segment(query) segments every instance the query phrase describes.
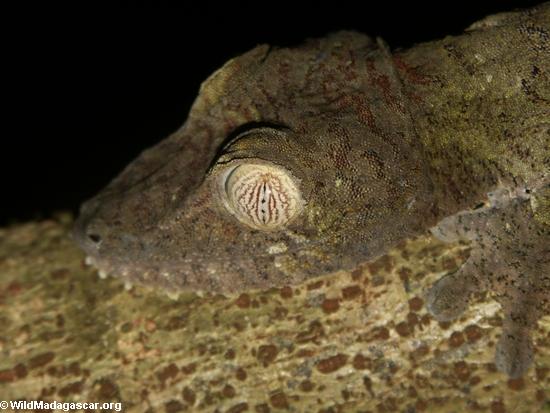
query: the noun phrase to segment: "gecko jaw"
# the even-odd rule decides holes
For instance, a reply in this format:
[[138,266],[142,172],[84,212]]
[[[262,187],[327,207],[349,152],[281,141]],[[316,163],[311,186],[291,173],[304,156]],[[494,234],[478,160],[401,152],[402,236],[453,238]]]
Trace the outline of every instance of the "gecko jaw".
[[127,290],[131,289],[132,284],[129,280],[130,273],[129,269],[121,266],[117,267],[113,265],[107,264],[104,260],[102,261],[95,257],[91,256],[86,256],[84,263],[88,266],[90,266],[96,269],[98,277],[103,280],[108,278],[110,276],[123,279]]
[[125,290],[129,291],[136,285],[148,285],[150,280],[162,281],[161,285],[161,289],[171,300],[177,300],[182,291],[192,291],[200,295],[203,291],[191,286],[187,287],[177,283],[177,278],[183,280],[187,280],[187,273],[181,269],[178,271],[169,271],[165,269],[149,268],[135,268],[125,263],[117,262],[91,255],[87,255],[84,261],[87,266],[91,266],[97,271],[97,275],[102,281],[110,277],[116,278],[122,281]]

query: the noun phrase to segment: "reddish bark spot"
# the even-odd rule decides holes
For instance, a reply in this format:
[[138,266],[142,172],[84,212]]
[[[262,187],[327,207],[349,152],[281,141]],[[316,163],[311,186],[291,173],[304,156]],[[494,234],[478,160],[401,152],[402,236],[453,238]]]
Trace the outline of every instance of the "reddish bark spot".
[[238,368],[235,373],[236,379],[242,381],[246,380],[247,376],[247,375],[246,371],[242,368]]
[[16,376],[13,370],[14,369],[6,369],[0,371],[0,383],[5,382],[9,382],[14,381]]
[[176,400],[171,400],[165,403],[165,412],[168,413],[175,413],[179,412],[184,411],[185,407],[182,403]]
[[447,330],[449,329],[451,325],[451,321],[438,321],[438,323],[439,327],[443,330]]
[[55,354],[52,352],[46,352],[37,355],[33,357],[29,360],[27,365],[29,369],[32,369],[44,366],[50,362],[55,358]]
[[243,293],[235,300],[235,304],[240,308],[246,308],[250,307],[251,301],[249,294]]
[[373,339],[386,340],[390,337],[390,335],[389,330],[385,327],[376,327],[372,329],[372,335]]
[[400,336],[404,337],[407,336],[411,334],[412,330],[408,322],[404,321],[399,323],[395,326],[396,333],[397,332]]
[[333,313],[339,310],[339,299],[330,299],[326,298],[321,305],[323,312],[327,314]]
[[447,257],[447,258],[443,260],[442,265],[443,269],[447,271],[451,271],[456,270],[457,266],[457,263],[455,259],[453,258]]
[[462,345],[465,341],[464,336],[462,332],[457,332],[457,331],[452,333],[449,339],[449,345],[452,347],[458,347]]
[[525,382],[523,378],[518,378],[516,379],[509,379],[507,383],[508,387],[509,388],[515,391],[519,391],[524,389],[525,387]]
[[413,351],[411,353],[411,358],[415,360],[418,360],[422,358],[428,354],[430,350],[428,346],[426,344],[422,344],[417,348]]
[[470,370],[467,364],[463,361],[459,361],[459,362],[454,363],[454,372],[458,379],[462,381],[466,381],[469,378],[470,374]]
[[471,343],[475,342],[481,338],[483,333],[482,329],[476,325],[469,325],[465,328],[464,333],[466,334],[466,338],[469,343]]
[[23,289],[23,288],[22,284],[16,281],[13,281],[7,286],[6,291],[10,296],[19,294]]
[[278,353],[278,348],[274,345],[262,345],[258,348],[257,357],[257,358],[263,365],[265,367],[272,363],[275,359]]
[[227,410],[227,413],[240,413],[248,410],[248,405],[246,402],[242,402],[233,406]]
[[310,290],[315,290],[321,288],[323,285],[323,281],[318,281],[311,283],[307,285],[307,290],[312,291]]
[[100,378],[94,385],[94,387],[97,387],[97,396],[102,400],[112,400],[119,396],[119,390],[117,385],[110,380],[106,378]]
[[226,398],[233,398],[236,394],[235,388],[229,384],[227,384],[223,387],[222,391],[222,395]]
[[363,370],[371,367],[371,360],[359,353],[354,356],[354,357],[352,361],[352,364],[355,369],[359,370]]
[[405,267],[401,267],[398,271],[398,275],[399,275],[401,281],[406,284],[407,283],[408,283],[410,278],[412,274],[412,272],[409,268]]
[[67,385],[59,390],[58,393],[59,396],[64,397],[68,396],[72,394],[78,394],[82,392],[84,383],[84,379],[83,381],[74,382]]
[[353,299],[361,295],[363,291],[361,287],[358,285],[351,285],[342,289],[342,295],[343,299],[348,300]]
[[288,409],[289,407],[288,401],[286,396],[284,392],[280,391],[273,393],[270,397],[270,404],[274,407],[280,409]]
[[472,376],[469,381],[469,385],[473,387],[474,386],[475,386],[481,382],[481,378],[478,376]]
[[418,297],[415,297],[409,300],[409,307],[411,311],[416,312],[420,311],[424,303],[422,299]]
[[156,374],[159,381],[163,383],[169,379],[172,378],[176,377],[179,371],[178,367],[173,363],[172,363],[158,371]]
[[187,365],[181,367],[181,371],[185,374],[191,374],[195,372],[196,368],[196,363],[191,363]]
[[56,388],[55,386],[49,386],[51,387],[46,387],[41,390],[40,394],[40,398],[45,398],[51,396],[55,394]]
[[258,413],[270,413],[271,411],[270,407],[265,403],[262,403],[255,406],[255,412]]
[[382,270],[386,272],[390,272],[391,271],[393,267],[393,263],[391,257],[384,255],[378,259],[373,262],[367,264],[367,267],[372,275],[375,275]]
[[285,286],[280,289],[280,296],[284,299],[289,299],[293,297],[293,292],[292,288],[288,286]]
[[81,370],[80,365],[76,362],[71,362],[67,368],[67,372],[75,376],[80,376],[81,374]]
[[491,413],[506,413],[506,409],[505,406],[502,401],[493,401],[491,404],[490,409],[491,407]]
[[314,350],[306,349],[301,349],[296,353],[296,357],[305,358],[312,357],[315,353],[315,351]]
[[186,386],[182,391],[182,397],[185,402],[192,406],[194,405],[196,400],[196,396],[192,389]]
[[419,323],[419,319],[416,313],[412,312],[410,312],[407,316],[407,321],[409,325],[411,328],[411,330],[415,328],[413,327]]
[[303,380],[299,385],[300,390],[304,392],[309,392],[313,390],[315,386],[314,385],[311,381],[307,380]]
[[20,363],[18,363],[13,369],[13,371],[15,375],[16,378],[19,379],[26,377],[28,373],[28,371],[24,364]]
[[337,354],[337,355],[324,359],[320,360],[316,365],[316,367],[321,373],[326,374],[332,373],[338,370],[344,366],[347,362],[349,356],[342,354]]

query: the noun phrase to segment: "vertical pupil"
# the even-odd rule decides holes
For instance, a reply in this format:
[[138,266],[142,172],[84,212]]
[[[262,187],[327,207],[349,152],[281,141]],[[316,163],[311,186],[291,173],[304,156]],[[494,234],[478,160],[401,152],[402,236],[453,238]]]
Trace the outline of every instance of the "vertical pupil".
[[224,186],[229,208],[241,221],[256,228],[269,229],[282,226],[295,215],[299,200],[299,194],[293,182],[283,169],[267,165],[241,165],[236,167],[227,175]]

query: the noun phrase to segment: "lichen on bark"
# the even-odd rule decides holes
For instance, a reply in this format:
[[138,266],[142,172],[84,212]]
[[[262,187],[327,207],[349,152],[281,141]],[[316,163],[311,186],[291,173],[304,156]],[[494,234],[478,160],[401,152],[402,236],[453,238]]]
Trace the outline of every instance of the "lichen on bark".
[[469,253],[467,244],[443,244],[427,236],[404,242],[384,256],[348,272],[340,272],[299,285],[232,296],[183,294],[175,301],[159,292],[136,286],[129,290],[117,279],[100,280],[93,269],[84,265],[84,257],[67,235],[72,219],[65,215],[57,219],[18,225],[0,230],[0,324],[3,328],[0,340],[0,400],[91,401],[123,402],[124,411],[268,412],[273,411],[318,412],[459,412],[463,411],[518,412],[550,411],[550,316],[542,317],[533,333],[536,361],[525,377],[513,380],[496,371],[492,358],[502,322],[500,306],[487,294],[480,294],[466,313],[453,323],[438,323],[427,313],[424,302],[426,288],[445,273],[456,270]]

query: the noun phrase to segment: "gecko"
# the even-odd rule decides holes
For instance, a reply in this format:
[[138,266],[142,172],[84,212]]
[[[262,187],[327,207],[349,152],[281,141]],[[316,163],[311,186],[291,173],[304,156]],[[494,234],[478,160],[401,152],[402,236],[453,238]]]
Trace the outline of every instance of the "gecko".
[[471,253],[459,270],[445,275],[426,292],[427,308],[437,321],[453,320],[465,310],[474,291],[490,291],[502,306],[504,322],[495,354],[496,368],[512,377],[522,377],[534,359],[530,332],[540,317],[550,313],[550,2],[530,9],[489,16],[467,28],[462,34],[391,51],[383,40],[346,30],[284,49],[263,44],[231,60],[204,81],[182,127],[129,164],[103,191],[83,204],[72,235],[102,276],[114,275],[129,283],[153,286],[171,294],[186,290],[228,294],[291,285],[341,269],[349,269],[379,256],[400,241],[428,232],[447,242],[470,242]]

